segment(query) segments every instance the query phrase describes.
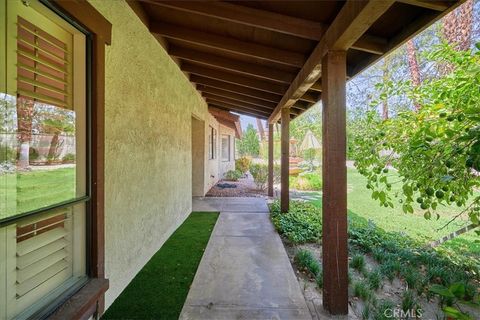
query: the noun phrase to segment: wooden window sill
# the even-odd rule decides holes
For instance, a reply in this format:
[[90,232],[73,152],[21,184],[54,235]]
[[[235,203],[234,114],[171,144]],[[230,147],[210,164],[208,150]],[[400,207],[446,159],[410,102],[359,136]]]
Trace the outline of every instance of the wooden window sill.
[[49,320],[78,319],[88,319],[97,312],[98,306],[100,301],[103,301],[103,295],[108,290],[109,284],[108,279],[92,278],[77,292],[56,310],[53,314],[48,317]]

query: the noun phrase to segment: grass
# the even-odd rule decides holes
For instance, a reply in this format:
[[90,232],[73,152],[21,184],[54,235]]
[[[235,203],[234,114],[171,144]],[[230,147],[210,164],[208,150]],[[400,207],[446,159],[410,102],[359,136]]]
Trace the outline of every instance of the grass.
[[[427,243],[433,240],[437,240],[450,233],[464,226],[465,221],[459,220],[452,223],[447,227],[442,230],[437,230],[448,222],[455,215],[462,209],[455,206],[442,207],[437,210],[441,217],[437,221],[434,217],[428,222],[423,216],[423,212],[417,203],[414,214],[404,214],[398,202],[394,208],[389,208],[381,207],[378,202],[371,198],[371,190],[366,188],[366,179],[355,169],[349,168],[347,172],[348,176],[348,197],[349,219],[363,218],[374,221],[377,226],[386,231],[399,232],[404,233],[414,240]],[[480,256],[480,243],[476,234],[472,231],[456,238],[448,241],[437,248],[443,250],[450,255],[455,255],[470,256],[476,259]],[[314,205],[321,206],[321,198],[311,201]],[[392,176],[389,180],[394,180],[394,172]],[[395,184],[392,190],[395,191]]]
[[75,196],[75,168],[63,168],[59,169],[26,172],[20,172],[16,174],[12,174],[0,175],[0,199],[6,199],[5,203],[7,204],[5,211],[0,210],[0,219],[6,217],[44,207],[61,202],[73,199]]
[[102,319],[178,319],[182,308],[205,248],[217,219],[218,213],[193,212],[185,221],[172,235],[143,268],[139,272],[122,293],[104,314]]
[[297,252],[295,256],[295,261],[300,267],[309,271],[313,276],[317,276],[320,274],[321,268],[320,264],[319,263],[315,258],[312,252],[302,249]]
[[364,256],[360,254],[358,254],[353,256],[351,261],[350,262],[350,267],[360,272],[362,272],[365,268],[365,263]]

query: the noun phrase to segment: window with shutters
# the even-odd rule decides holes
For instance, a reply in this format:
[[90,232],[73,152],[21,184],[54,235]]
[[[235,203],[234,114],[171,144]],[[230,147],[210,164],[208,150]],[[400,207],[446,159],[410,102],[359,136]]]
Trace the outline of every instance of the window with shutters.
[[86,35],[38,1],[9,0],[1,2],[0,13],[1,28],[0,37],[1,46],[0,113],[0,319],[36,318],[50,306],[86,281],[86,229],[89,176],[87,170],[89,161],[87,142],[89,135],[87,116],[87,40]]
[[228,135],[222,135],[221,143],[222,161],[230,161],[230,152],[231,154],[230,147],[230,136]]

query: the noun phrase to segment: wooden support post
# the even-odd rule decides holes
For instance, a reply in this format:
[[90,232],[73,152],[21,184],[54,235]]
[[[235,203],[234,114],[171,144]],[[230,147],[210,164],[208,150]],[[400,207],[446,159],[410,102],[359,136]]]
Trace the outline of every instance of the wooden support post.
[[273,198],[274,194],[274,189],[273,185],[274,181],[274,134],[273,129],[274,131],[274,125],[269,123],[268,128],[268,196]]
[[322,167],[323,185],[323,234],[322,238],[323,268],[323,307],[333,315],[348,314],[348,258],[347,235],[347,186],[346,163],[346,51],[330,51],[322,58],[322,83],[323,123],[323,163]]
[[290,112],[289,108],[283,108],[281,111],[281,212],[283,213],[289,211],[289,130],[290,116]]

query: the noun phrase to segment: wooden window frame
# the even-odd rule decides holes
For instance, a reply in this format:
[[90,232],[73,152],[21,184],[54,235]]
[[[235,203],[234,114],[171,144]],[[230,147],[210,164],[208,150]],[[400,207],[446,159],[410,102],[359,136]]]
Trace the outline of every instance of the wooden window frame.
[[89,147],[91,153],[90,184],[90,191],[91,199],[88,203],[90,214],[87,220],[87,240],[87,273],[89,280],[85,285],[69,295],[57,309],[50,314],[49,319],[84,319],[101,315],[104,310],[104,295],[110,284],[105,278],[104,258],[105,248],[104,205],[104,156],[105,142],[104,138],[105,128],[105,45],[111,45],[111,33],[112,25],[90,4],[85,0],[70,1],[66,0],[39,0],[44,4],[75,24],[88,31],[89,35],[90,71],[90,115],[90,124],[91,132]]

